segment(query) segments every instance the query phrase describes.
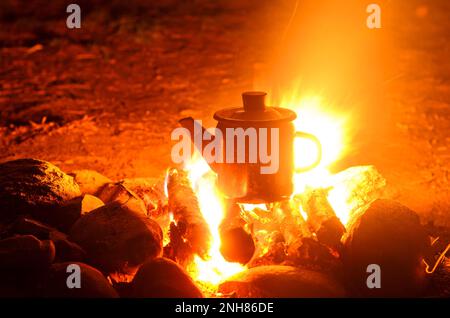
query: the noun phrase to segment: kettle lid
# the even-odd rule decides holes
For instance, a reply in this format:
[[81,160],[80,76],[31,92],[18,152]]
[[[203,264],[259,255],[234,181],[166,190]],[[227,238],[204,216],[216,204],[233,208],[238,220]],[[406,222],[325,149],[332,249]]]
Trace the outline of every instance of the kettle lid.
[[251,91],[242,93],[243,107],[226,108],[218,111],[214,114],[214,118],[219,121],[285,121],[291,121],[296,118],[296,114],[291,110],[278,107],[267,107],[265,104],[265,99],[268,93],[255,91]]

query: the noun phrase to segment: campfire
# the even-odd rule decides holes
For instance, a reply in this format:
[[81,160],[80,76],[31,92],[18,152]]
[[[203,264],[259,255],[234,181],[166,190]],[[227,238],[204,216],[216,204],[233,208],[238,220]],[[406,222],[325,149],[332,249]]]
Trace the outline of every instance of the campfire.
[[[325,262],[334,258],[338,259],[341,251],[340,240],[345,231],[345,226],[371,203],[382,196],[386,181],[374,166],[363,166],[353,167],[339,173],[330,173],[329,167],[343,156],[347,148],[349,118],[327,112],[325,102],[318,96],[302,98],[294,96],[284,100],[281,105],[302,114],[295,122],[295,128],[317,135],[323,146],[321,163],[311,171],[294,175],[294,192],[290,199],[283,202],[260,204],[249,204],[227,203],[217,187],[217,177],[199,153],[195,152],[190,162],[183,167],[195,195],[198,200],[200,212],[211,233],[208,250],[204,259],[197,254],[186,267],[190,275],[202,288],[205,293],[214,296],[223,294],[217,293],[219,285],[231,277],[253,267],[301,261],[309,262],[308,258],[295,260],[299,255],[295,248],[307,241],[317,245],[308,246],[312,253],[328,253],[329,259],[318,259],[310,261]],[[233,249],[251,249],[251,260],[247,259],[242,263],[227,261],[221,253],[221,246],[231,244],[222,240],[231,238],[221,236],[221,227],[222,223],[230,223],[237,228],[241,228],[253,238],[255,246],[246,246],[245,237],[233,242]],[[308,141],[294,143],[295,163],[299,166],[311,165],[317,155],[315,145]]]
[[[440,295],[448,292],[449,269],[446,255],[450,245],[423,225],[415,212],[397,202],[390,200],[385,192],[386,180],[374,166],[353,166],[339,172],[331,172],[330,167],[341,159],[350,148],[351,117],[330,113],[325,100],[318,97],[284,99],[279,111],[289,115],[290,121],[299,116],[282,136],[293,139],[293,128],[308,139],[292,143],[293,151],[280,152],[293,157],[294,167],[287,174],[267,179],[261,178],[261,184],[234,185],[240,189],[253,189],[252,193],[236,199],[224,194],[222,188],[233,194],[243,194],[225,183],[233,181],[229,176],[219,183],[222,172],[215,172],[197,149],[187,162],[167,169],[159,178],[138,178],[113,181],[95,171],[79,170],[66,174],[51,163],[34,159],[20,159],[0,164],[0,201],[1,205],[0,240],[0,268],[11,272],[11,282],[6,282],[6,294],[57,297],[344,297],[376,296],[393,297]],[[265,112],[264,93],[244,93],[244,111],[255,117],[253,106]],[[284,182],[279,190],[270,183],[279,181],[278,177]],[[272,197],[271,191],[277,192],[277,200],[263,200]],[[292,187],[288,184],[292,171],[303,171],[292,175]],[[79,277],[88,288],[76,289],[82,283]],[[280,157],[290,166],[289,157]],[[196,123],[188,119],[181,124]]]

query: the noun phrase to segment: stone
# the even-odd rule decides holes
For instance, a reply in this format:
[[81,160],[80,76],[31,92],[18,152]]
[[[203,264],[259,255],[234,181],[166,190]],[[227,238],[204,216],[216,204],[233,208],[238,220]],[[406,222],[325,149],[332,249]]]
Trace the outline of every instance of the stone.
[[57,223],[58,228],[64,231],[69,230],[72,225],[83,215],[104,205],[104,203],[98,198],[92,195],[86,194],[69,201],[65,204],[57,209],[59,215],[66,216],[60,219]]
[[24,216],[20,216],[11,226],[8,231],[10,236],[15,234],[28,235],[32,235],[41,240],[49,239],[51,232],[56,230],[54,228],[41,222],[35,220],[31,218]]
[[32,215],[35,219],[57,227],[60,221],[66,218],[57,208],[62,206],[70,200],[82,195],[80,189],[72,177],[62,172],[59,168],[48,162],[34,159],[19,159],[17,160],[5,162],[0,164],[0,220],[4,221],[13,219],[19,215],[24,214]]
[[[422,262],[423,257],[426,253],[427,245],[427,235],[420,223],[419,217],[415,212],[395,201],[379,199],[372,203],[362,215],[351,223],[348,232],[344,238],[343,261],[346,281],[356,294],[367,297],[408,297],[419,296],[425,286],[425,273]],[[381,288],[367,288],[367,279],[370,274],[366,271],[369,264],[376,264],[380,266],[381,272]]]
[[112,182],[110,179],[94,170],[83,169],[81,170],[75,170],[69,174],[74,178],[75,182],[79,185],[80,189],[83,194],[87,194],[97,196],[105,185]]
[[130,297],[147,298],[198,298],[202,297],[202,294],[189,275],[176,263],[170,259],[162,258],[157,258],[147,262],[140,267],[133,280],[130,287]]
[[[45,297],[60,298],[117,298],[118,294],[109,282],[100,271],[86,264],[78,262],[67,262],[65,263],[56,263],[52,265],[50,269],[44,285],[44,289],[43,293]],[[78,265],[80,270],[80,288],[68,288],[67,281],[69,276],[75,272],[73,271],[67,271],[68,266],[73,264]]]
[[143,211],[137,206],[133,204],[123,204],[119,202],[112,202],[93,211],[83,216],[74,224],[69,233],[69,239],[78,244],[87,252],[89,263],[106,273],[112,273],[117,272],[126,274],[134,271],[140,265],[146,261],[156,257],[160,255],[162,251],[162,230],[156,222],[146,216],[145,211]]
[[77,244],[69,240],[66,234],[62,233],[58,231],[52,231],[49,236],[50,240],[54,243],[56,249],[55,262],[69,262],[67,261],[76,262],[81,262],[85,261],[87,253]]
[[19,234],[24,235],[32,235],[41,240],[51,240],[56,248],[55,261],[59,262],[68,261],[83,261],[86,256],[86,252],[78,245],[68,240],[67,235],[45,224],[26,217],[19,217],[11,226],[8,231],[8,235],[11,236]]
[[31,235],[18,235],[1,240],[0,241],[0,269],[19,270],[26,269],[34,271],[40,270],[48,268],[55,258],[55,246],[50,240],[42,240],[42,241]]
[[330,276],[319,272],[289,266],[277,265],[255,267],[240,273],[232,277],[225,282],[219,285],[219,292],[230,296],[241,298],[313,298],[346,297],[346,291],[340,283]]

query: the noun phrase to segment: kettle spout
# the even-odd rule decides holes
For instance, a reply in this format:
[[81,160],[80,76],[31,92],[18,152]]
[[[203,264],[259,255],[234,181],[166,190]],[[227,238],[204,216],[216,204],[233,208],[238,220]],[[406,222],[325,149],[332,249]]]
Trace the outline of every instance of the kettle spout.
[[[202,156],[204,157],[203,151],[205,147],[215,139],[215,136],[208,132],[202,125],[200,121],[195,120],[191,117],[187,117],[179,120],[179,124],[190,132],[191,141]],[[205,159],[209,165],[212,170],[216,172],[218,167],[217,163],[213,162],[209,162]]]

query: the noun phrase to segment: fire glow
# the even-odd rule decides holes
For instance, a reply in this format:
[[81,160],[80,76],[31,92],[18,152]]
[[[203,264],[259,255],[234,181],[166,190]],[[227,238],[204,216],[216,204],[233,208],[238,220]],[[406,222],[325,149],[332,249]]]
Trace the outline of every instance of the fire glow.
[[[227,262],[220,253],[220,244],[219,226],[224,216],[224,206],[215,184],[216,176],[207,163],[197,151],[188,164],[183,168],[188,172],[190,181],[197,196],[202,214],[209,226],[213,237],[208,255],[208,259],[204,260],[197,256],[187,269],[190,274],[197,282],[211,290],[228,278],[246,269],[244,265]],[[298,117],[295,123],[296,129],[314,134],[318,137],[323,147],[322,163],[314,169],[306,173],[294,175],[294,195],[302,192],[309,187],[329,187],[333,181],[333,176],[327,168],[343,156],[346,145],[345,132],[346,119],[326,111],[324,107],[323,100],[319,97],[298,98],[295,96],[282,100],[281,106],[297,111]],[[345,225],[349,218],[346,189],[338,188],[332,188],[329,193],[328,198],[337,215]],[[295,162],[298,167],[309,165],[317,155],[315,146],[307,141],[295,142]],[[243,210],[248,211],[259,206],[246,204]]]

